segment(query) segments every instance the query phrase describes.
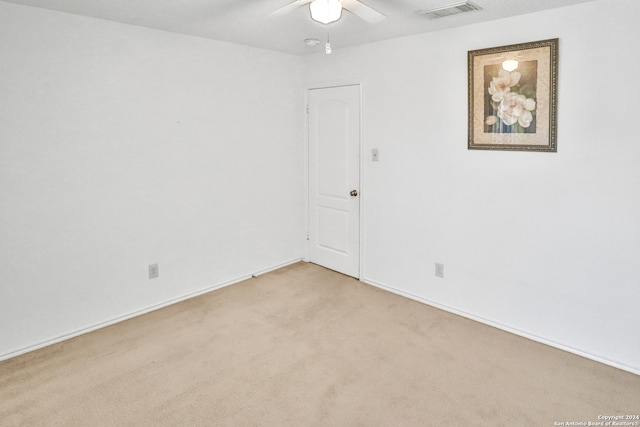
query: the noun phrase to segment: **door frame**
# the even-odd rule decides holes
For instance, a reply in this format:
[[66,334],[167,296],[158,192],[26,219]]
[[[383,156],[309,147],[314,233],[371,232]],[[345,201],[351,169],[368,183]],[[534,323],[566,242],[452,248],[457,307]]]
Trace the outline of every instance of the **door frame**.
[[357,279],[360,280],[365,276],[363,272],[364,260],[364,230],[366,187],[364,179],[364,143],[365,139],[363,121],[363,83],[359,80],[341,80],[335,81],[314,83],[305,85],[304,90],[304,104],[303,108],[304,126],[304,196],[305,201],[304,212],[305,213],[304,224],[303,247],[304,247],[303,258],[304,262],[309,262],[309,252],[308,237],[310,230],[310,207],[309,180],[310,166],[309,147],[310,143],[309,134],[309,116],[307,111],[309,104],[309,94],[310,90],[325,89],[348,86],[357,86],[359,90],[360,113],[359,122],[359,131],[360,135],[359,148],[360,157],[358,166],[359,170],[359,179],[360,183],[359,190],[359,257],[358,261],[359,265]]

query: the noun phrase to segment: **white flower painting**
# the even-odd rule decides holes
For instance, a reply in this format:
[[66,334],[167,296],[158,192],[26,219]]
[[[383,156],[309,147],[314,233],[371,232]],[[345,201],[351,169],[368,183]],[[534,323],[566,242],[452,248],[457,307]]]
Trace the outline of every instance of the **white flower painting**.
[[468,51],[468,150],[540,151],[557,152],[557,87],[559,38],[472,50]]
[[500,64],[485,66],[485,133],[535,133],[536,95],[537,61],[520,62],[518,68],[512,71],[503,70]]

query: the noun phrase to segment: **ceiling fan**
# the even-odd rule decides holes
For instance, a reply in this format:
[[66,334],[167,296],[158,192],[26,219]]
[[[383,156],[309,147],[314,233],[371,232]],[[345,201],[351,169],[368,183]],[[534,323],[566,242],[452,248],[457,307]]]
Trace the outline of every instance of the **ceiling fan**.
[[[342,9],[345,9],[367,22],[372,23],[377,23],[385,19],[385,15],[364,4],[357,0],[294,0],[294,1],[274,11],[269,15],[283,15],[305,5],[310,4],[312,19],[325,24],[336,21],[340,18]],[[327,12],[325,16],[324,12]]]

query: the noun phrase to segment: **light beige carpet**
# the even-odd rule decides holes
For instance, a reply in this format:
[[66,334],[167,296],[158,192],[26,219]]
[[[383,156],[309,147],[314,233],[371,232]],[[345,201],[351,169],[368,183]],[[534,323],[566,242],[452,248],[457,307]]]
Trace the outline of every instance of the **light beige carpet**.
[[376,426],[554,426],[554,422],[595,422],[599,415],[640,414],[640,377],[635,375],[557,350],[377,289],[312,264],[300,263],[5,362],[0,363],[0,426],[12,426]]

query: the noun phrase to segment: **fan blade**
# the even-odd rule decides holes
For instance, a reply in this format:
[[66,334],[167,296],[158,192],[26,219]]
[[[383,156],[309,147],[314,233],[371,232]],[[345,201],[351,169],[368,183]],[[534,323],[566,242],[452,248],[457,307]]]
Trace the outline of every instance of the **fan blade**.
[[364,4],[357,0],[341,0],[344,8],[346,9],[360,18],[370,23],[376,23],[380,22],[385,19],[385,15],[384,15],[368,6]]
[[278,16],[286,14],[294,10],[311,2],[313,0],[294,0],[293,2],[286,5],[268,14],[268,16]]

